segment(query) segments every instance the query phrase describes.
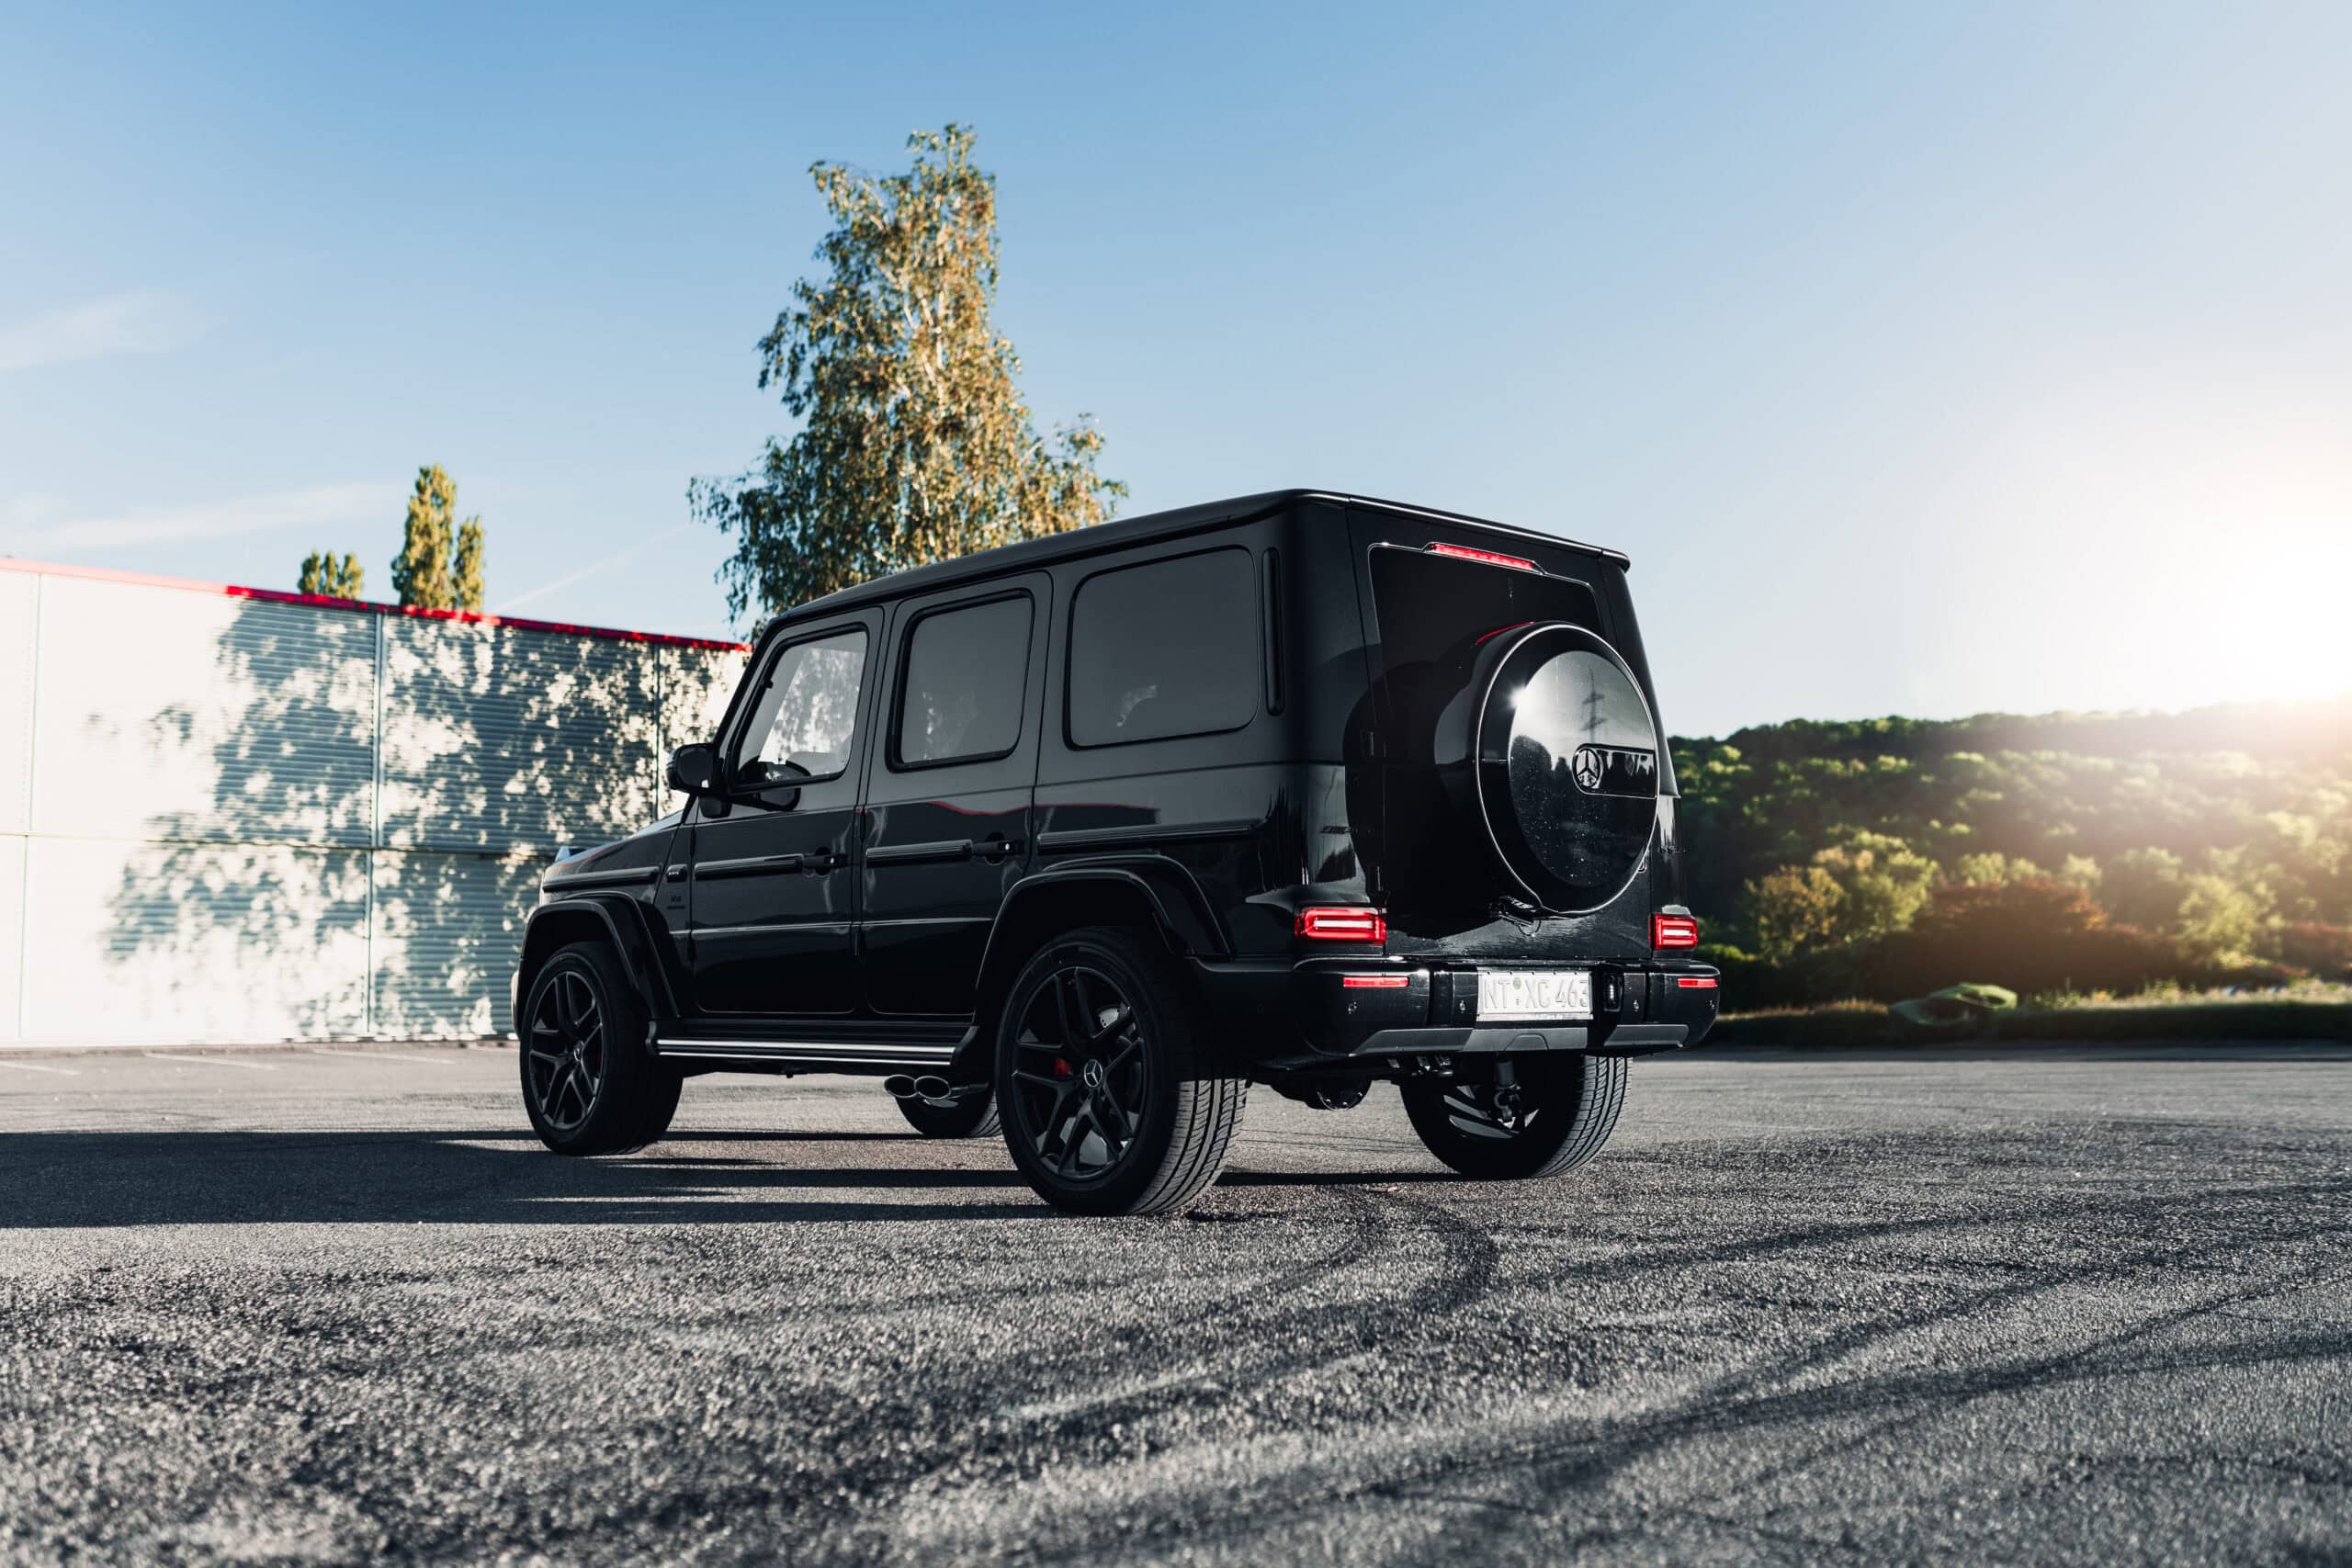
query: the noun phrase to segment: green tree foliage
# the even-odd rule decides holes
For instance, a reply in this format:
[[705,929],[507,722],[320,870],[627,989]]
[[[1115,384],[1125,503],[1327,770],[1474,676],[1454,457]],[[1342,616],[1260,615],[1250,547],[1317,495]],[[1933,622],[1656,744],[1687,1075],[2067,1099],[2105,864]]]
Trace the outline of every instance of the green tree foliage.
[[1975,886],[2000,886],[2011,883],[2047,878],[2047,874],[2025,858],[1995,852],[1962,853],[1953,863],[1953,876],[1958,883]]
[[304,594],[345,599],[358,599],[364,592],[364,570],[356,557],[347,553],[338,557],[331,552],[313,552],[303,558],[297,591]]
[[[2329,973],[2338,932],[2352,929],[2352,702],[2228,707],[2182,715],[1984,716],[1960,721],[1793,722],[1675,744],[1693,904],[1725,953],[1754,953],[1792,1001],[1878,993],[1897,961],[1928,987],[1971,978],[2033,990],[2024,975],[1938,960],[1926,937],[1959,930],[1928,918],[1972,887],[1981,894],[1950,908],[2005,911],[2052,942],[2057,976],[2088,986],[2171,964],[2174,978],[2252,976],[2265,964]],[[2101,917],[2093,937],[2065,924],[2085,908]],[[1838,892],[1834,899],[1805,873],[1818,871]]]
[[1832,930],[1836,941],[1865,941],[1906,929],[1929,899],[1938,877],[1938,867],[1898,838],[1860,829],[1841,829],[1834,844],[1815,853],[1812,864],[1828,875],[1842,892]]
[[2182,856],[2165,849],[2148,847],[2128,850],[2111,858],[2102,869],[2100,903],[2119,919],[2151,930],[2165,930],[2176,926],[2185,894],[2185,867]]
[[2217,873],[2206,872],[2185,876],[2177,923],[2177,933],[2190,949],[2201,956],[2214,959],[2250,956],[2266,928],[2264,902],[2257,893]]
[[1782,867],[1751,882],[1746,891],[1747,923],[1753,933],[1756,951],[1768,961],[1779,962],[1825,943],[1837,931],[1846,894],[1827,870],[1816,865]]
[[771,437],[753,469],[731,481],[695,480],[688,493],[694,510],[733,537],[735,554],[719,573],[733,614],[788,606],[900,569],[1106,520],[1126,488],[1096,473],[1102,438],[1085,415],[1044,441],[1017,391],[1018,357],[989,320],[998,281],[995,180],[971,162],[973,133],[954,124],[910,136],[911,169],[880,177],[822,163],[810,172],[835,224],[818,249],[830,276],[794,284],[790,301],[761,344],[760,388],[778,388],[785,409],[805,423],[787,443]]
[[1998,983],[2026,994],[2075,990],[2136,991],[2161,980],[2194,977],[2199,971],[2176,944],[2130,927],[2113,925],[2083,891],[2043,878],[2000,883],[1943,886],[1910,930],[1867,952],[1847,955],[1840,990],[1886,1001],[1922,995],[1966,977],[1998,976]]
[[478,514],[458,525],[455,521],[456,484],[440,465],[421,467],[407,508],[402,547],[392,564],[392,581],[401,605],[443,610],[481,610],[484,599],[483,536]]

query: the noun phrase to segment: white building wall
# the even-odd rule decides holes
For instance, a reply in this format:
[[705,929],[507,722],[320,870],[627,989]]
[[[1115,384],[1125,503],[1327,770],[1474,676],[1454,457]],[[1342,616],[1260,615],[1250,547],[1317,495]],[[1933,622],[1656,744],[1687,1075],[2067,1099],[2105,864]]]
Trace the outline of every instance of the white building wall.
[[509,1029],[507,986],[537,879],[556,851],[618,836],[671,807],[659,772],[668,748],[707,731],[742,665],[741,650],[268,599],[0,562],[0,1043],[476,1036]]

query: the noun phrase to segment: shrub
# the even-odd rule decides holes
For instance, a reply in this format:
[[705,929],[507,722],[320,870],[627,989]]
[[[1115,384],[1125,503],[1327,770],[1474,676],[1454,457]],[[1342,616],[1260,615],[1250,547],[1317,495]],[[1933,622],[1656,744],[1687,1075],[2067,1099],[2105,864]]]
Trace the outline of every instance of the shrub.
[[2327,979],[2352,978],[2352,928],[2315,921],[2304,921],[2288,924],[2279,931],[2277,943],[2279,957],[2286,964]]
[[2162,980],[2204,978],[2204,969],[2176,942],[2109,920],[2083,890],[2041,877],[1996,885],[1942,887],[1912,928],[1849,956],[1854,971],[1847,984],[1819,994],[1868,996],[1891,1000],[1922,996],[1964,977],[1975,976],[2028,995],[2065,990],[2137,991]]

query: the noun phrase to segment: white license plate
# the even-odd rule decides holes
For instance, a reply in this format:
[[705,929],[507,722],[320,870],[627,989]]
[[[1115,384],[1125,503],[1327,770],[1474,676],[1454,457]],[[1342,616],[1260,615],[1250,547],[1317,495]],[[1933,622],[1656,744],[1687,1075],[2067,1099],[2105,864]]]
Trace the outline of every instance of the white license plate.
[[1593,1010],[1591,973],[1588,970],[1564,969],[1536,970],[1479,970],[1478,1020],[1482,1022],[1491,1021],[1525,1021],[1590,1018]]

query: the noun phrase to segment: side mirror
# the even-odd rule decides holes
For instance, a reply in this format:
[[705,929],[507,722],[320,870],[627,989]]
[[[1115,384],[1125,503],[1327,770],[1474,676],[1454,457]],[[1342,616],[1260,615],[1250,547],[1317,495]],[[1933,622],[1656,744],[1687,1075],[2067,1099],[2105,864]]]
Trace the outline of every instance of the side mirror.
[[718,747],[707,743],[693,743],[677,748],[671,755],[666,770],[666,780],[671,788],[684,792],[697,799],[724,805],[725,795],[720,780],[720,761]]

